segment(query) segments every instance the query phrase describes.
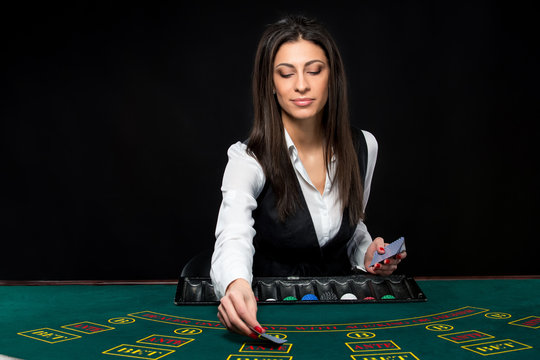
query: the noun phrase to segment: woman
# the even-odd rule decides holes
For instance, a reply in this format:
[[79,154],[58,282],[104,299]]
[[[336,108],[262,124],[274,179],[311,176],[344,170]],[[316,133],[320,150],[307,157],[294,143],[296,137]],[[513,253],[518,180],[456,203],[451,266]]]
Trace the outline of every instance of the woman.
[[218,318],[229,330],[257,338],[252,329],[263,332],[256,318],[257,304],[250,284],[253,276],[316,276],[349,274],[354,268],[381,275],[390,275],[406,253],[369,268],[375,251],[383,254],[385,244],[382,238],[371,239],[363,220],[377,153],[377,142],[371,133],[350,128],[344,69],[339,52],[332,38],[319,23],[303,17],[288,17],[268,27],[262,36],[257,49],[253,79],[254,124],[247,143],[237,142],[228,149],[229,160],[224,174],[222,188],[223,197],[216,229],[216,241],[212,262],[211,275],[216,293],[221,300],[218,310]]

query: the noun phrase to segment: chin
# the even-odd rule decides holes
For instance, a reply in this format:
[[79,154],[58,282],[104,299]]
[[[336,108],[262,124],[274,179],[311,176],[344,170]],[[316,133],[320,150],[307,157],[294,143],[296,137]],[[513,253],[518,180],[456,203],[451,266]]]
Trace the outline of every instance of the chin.
[[304,109],[302,110],[297,110],[292,112],[288,112],[288,115],[293,119],[302,120],[306,120],[311,119],[317,116],[318,114],[319,113],[312,110]]

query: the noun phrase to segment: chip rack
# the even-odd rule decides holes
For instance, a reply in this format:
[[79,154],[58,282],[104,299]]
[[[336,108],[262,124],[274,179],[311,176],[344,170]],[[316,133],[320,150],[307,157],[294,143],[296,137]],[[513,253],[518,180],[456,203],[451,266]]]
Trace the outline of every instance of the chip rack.
[[[352,275],[348,276],[316,277],[255,277],[252,282],[252,287],[259,304],[285,304],[289,305],[296,304],[325,304],[334,303],[338,304],[371,303],[420,302],[427,301],[427,297],[416,282],[413,277],[404,275],[393,275],[386,277],[371,275]],[[180,277],[174,301],[176,305],[215,305],[219,303],[214,291],[211,279],[207,277]],[[321,293],[332,292],[337,296],[337,300],[321,300]],[[357,300],[340,300],[341,296],[349,292],[356,296]],[[320,300],[300,300],[305,294],[314,294]],[[282,300],[290,296],[296,297],[297,301]],[[382,299],[386,295],[392,295],[393,299]],[[270,302],[266,299],[276,299]]]

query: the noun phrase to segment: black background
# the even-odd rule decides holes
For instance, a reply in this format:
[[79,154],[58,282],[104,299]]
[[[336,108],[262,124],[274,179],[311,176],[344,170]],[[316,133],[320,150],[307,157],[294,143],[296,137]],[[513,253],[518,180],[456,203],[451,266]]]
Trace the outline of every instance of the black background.
[[379,153],[366,220],[372,236],[383,236],[388,242],[405,235],[409,256],[399,270],[412,275],[499,275],[538,274],[539,243],[537,235],[539,173],[535,142],[538,136],[538,51],[535,11],[525,3],[485,1],[388,2],[382,1],[331,2],[317,3],[265,2],[250,7],[176,2],[155,4],[79,2],[65,6],[24,3],[2,10],[2,150],[0,234],[2,241],[0,279],[174,279],[192,255],[213,246],[215,223],[220,202],[220,187],[228,146],[247,137],[251,123],[251,72],[257,41],[265,26],[287,13],[303,13],[320,19],[335,37],[344,58],[348,79],[353,123],[377,136]]

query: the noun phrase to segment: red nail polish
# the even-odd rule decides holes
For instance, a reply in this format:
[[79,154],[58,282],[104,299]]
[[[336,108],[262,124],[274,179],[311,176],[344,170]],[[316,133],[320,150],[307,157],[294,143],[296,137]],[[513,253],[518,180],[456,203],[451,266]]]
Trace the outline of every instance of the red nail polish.
[[257,325],[254,329],[258,332],[260,333],[264,333],[264,329],[262,327],[258,326]]
[[389,264],[390,260],[386,259],[384,260],[384,264]]
[[380,263],[378,263],[375,265],[375,269],[379,269],[381,267]]
[[397,260],[401,259],[401,255],[399,254],[397,254],[396,257],[396,259],[399,259]]
[[379,251],[384,252],[385,251],[384,247],[380,247],[379,250]]
[[250,333],[252,334],[249,334],[249,337],[256,340],[258,339],[258,335],[254,333]]

